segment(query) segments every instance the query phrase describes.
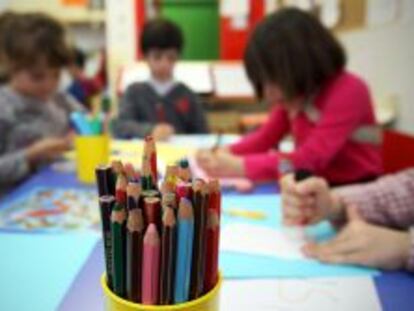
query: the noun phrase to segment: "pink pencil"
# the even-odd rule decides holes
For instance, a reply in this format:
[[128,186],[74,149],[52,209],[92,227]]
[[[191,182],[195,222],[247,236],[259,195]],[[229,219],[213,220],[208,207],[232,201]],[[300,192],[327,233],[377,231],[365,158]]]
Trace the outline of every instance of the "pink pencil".
[[156,228],[155,224],[151,223],[148,227],[146,233],[144,237],[143,246],[143,262],[142,271],[143,275],[142,282],[142,303],[149,305],[157,305],[159,298],[159,271],[160,249],[160,238]]

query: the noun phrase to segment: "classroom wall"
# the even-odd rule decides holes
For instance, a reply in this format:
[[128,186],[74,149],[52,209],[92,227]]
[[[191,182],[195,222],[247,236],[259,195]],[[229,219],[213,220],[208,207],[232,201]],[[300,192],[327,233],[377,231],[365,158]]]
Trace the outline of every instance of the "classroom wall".
[[349,58],[349,64],[348,68],[365,78],[377,100],[391,96],[396,94],[398,102],[398,120],[395,126],[400,130],[414,134],[414,16],[414,1],[410,0],[401,0],[401,6],[402,10],[400,18],[391,24],[368,29],[347,32],[339,34],[339,38],[343,43],[348,52]]

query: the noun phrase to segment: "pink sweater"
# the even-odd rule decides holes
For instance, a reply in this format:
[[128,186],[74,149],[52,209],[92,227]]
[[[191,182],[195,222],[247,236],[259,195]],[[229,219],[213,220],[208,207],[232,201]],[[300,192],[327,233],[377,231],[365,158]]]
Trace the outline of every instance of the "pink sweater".
[[[229,147],[233,153],[244,157],[246,176],[254,181],[275,179],[279,177],[280,161],[281,157],[288,160],[294,168],[308,169],[320,176],[325,177],[331,184],[344,184],[374,178],[382,173],[382,159],[380,146],[368,143],[353,142],[350,137],[355,130],[362,126],[372,125],[376,123],[369,91],[365,83],[353,74],[346,72],[342,72],[322,87],[316,96],[313,104],[319,112],[321,118],[316,123],[312,122],[304,112],[300,112],[291,119],[285,109],[279,105],[272,109],[268,122],[256,131],[246,136],[239,142]],[[289,133],[293,136],[295,144],[295,151],[290,154],[282,154],[275,149],[277,145],[284,136]]]

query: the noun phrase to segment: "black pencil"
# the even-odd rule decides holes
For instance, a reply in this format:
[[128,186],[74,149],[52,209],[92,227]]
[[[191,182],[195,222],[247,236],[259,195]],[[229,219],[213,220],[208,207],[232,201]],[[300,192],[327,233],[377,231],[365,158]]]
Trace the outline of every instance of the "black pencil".
[[137,303],[141,302],[142,292],[142,262],[143,246],[144,224],[142,210],[138,208],[131,209],[128,214],[126,237],[126,254],[127,258],[126,269],[126,295],[129,300]]
[[111,222],[110,218],[111,216],[112,209],[114,205],[115,201],[115,196],[103,196],[99,198],[100,211],[101,221],[102,234],[104,246],[104,254],[107,279],[107,283],[108,287],[112,289],[113,285],[113,272],[112,255]]

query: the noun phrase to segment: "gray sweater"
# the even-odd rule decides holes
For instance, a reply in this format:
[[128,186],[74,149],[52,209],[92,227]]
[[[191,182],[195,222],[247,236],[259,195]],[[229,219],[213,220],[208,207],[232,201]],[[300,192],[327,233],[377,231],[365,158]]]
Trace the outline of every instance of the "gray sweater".
[[206,133],[208,130],[204,111],[200,100],[191,90],[182,83],[178,83],[164,96],[160,96],[148,82],[136,83],[129,86],[121,100],[119,110],[119,117],[113,124],[113,130],[115,135],[120,138],[143,137],[151,133],[154,126],[158,123],[166,122],[173,126],[176,132],[180,134],[189,134]]
[[27,97],[17,93],[8,86],[2,86],[0,89],[0,194],[5,192],[9,188],[30,174],[30,168],[24,156],[24,150],[33,143],[43,138],[63,135],[69,130],[68,116],[71,111],[81,108],[77,103],[65,95],[61,94],[56,95],[50,102],[42,102],[33,98]]

